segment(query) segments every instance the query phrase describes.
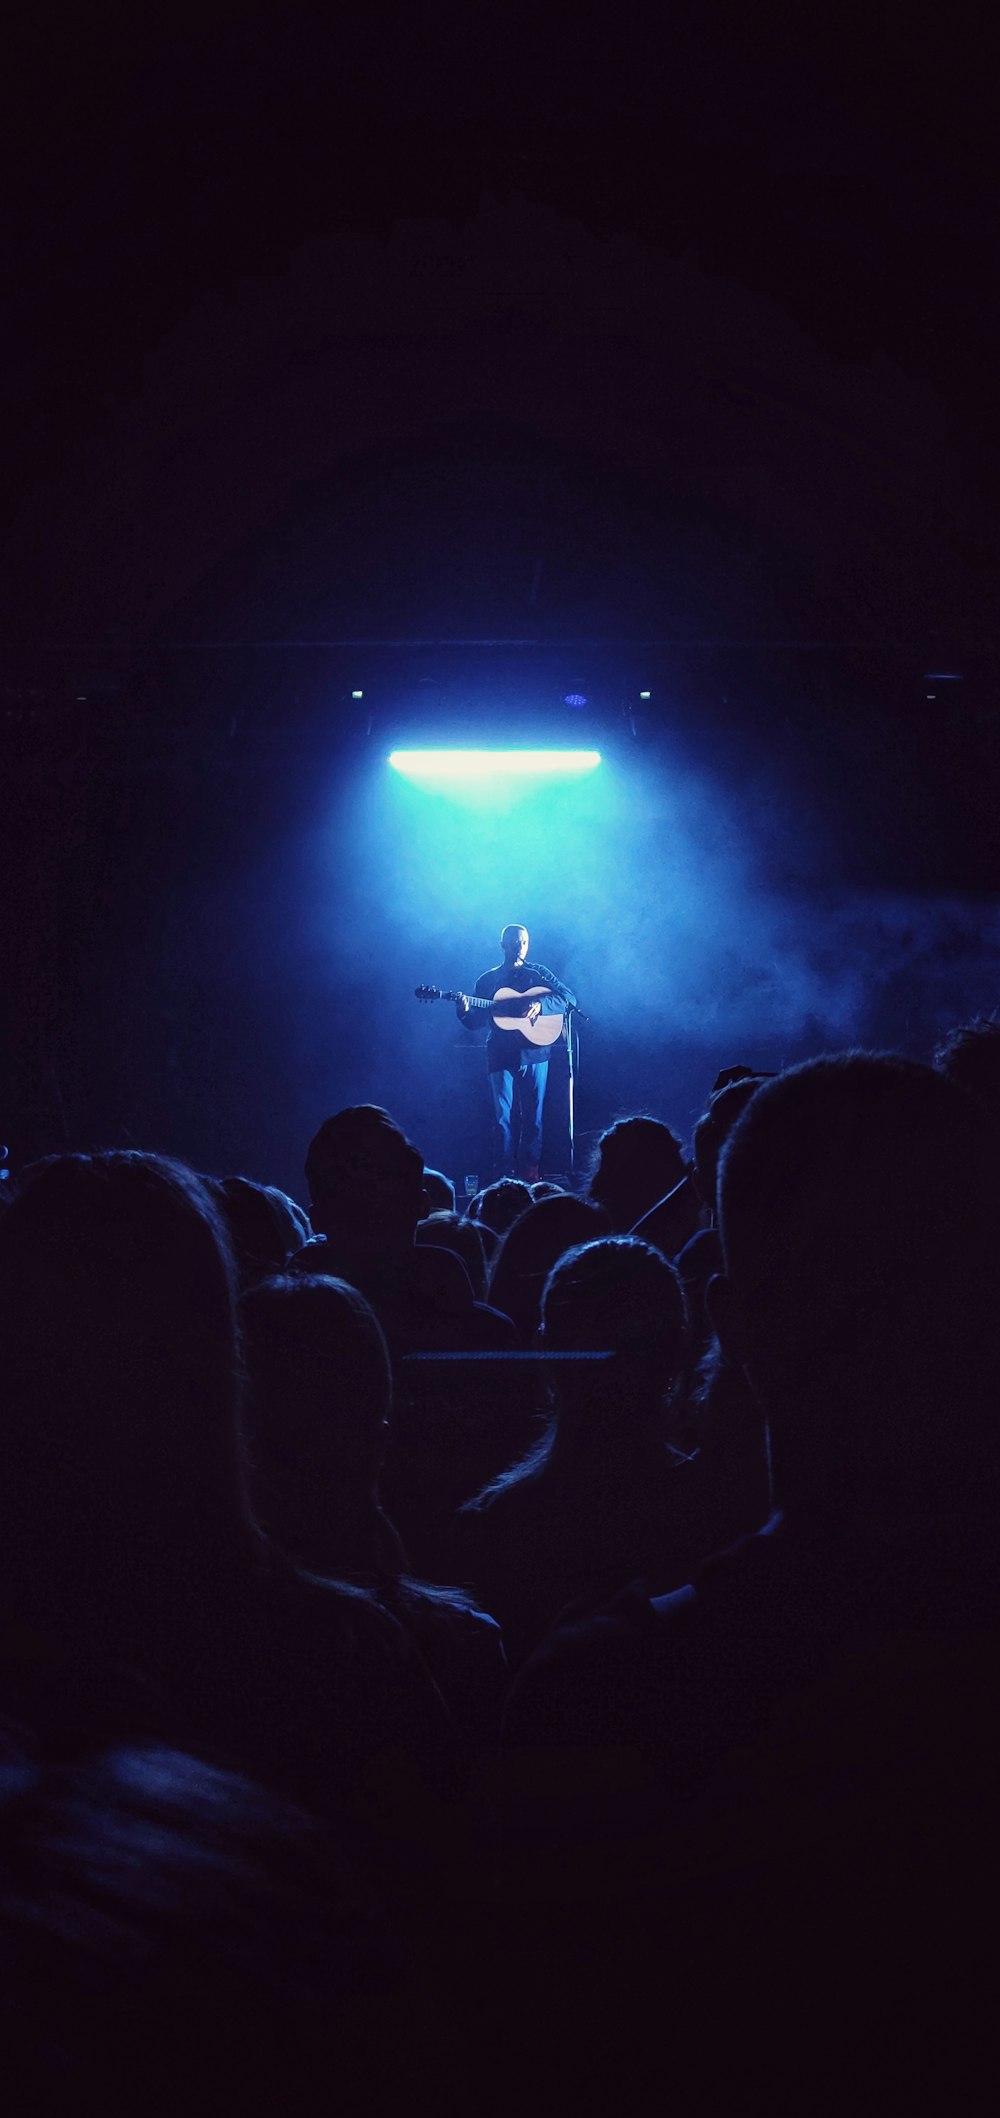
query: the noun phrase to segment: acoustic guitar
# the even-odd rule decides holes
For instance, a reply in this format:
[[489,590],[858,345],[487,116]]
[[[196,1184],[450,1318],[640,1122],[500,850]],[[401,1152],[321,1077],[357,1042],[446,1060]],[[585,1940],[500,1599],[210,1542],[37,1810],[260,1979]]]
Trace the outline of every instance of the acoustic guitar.
[[[538,986],[523,993],[501,987],[491,1000],[466,994],[470,1011],[486,1011],[497,1029],[518,1033],[526,1044],[537,1047],[551,1046],[564,1034],[566,1018],[563,1013],[541,1014],[532,1022],[527,1019],[530,1011],[539,1001],[552,996],[549,988]],[[415,998],[425,1002],[441,1000],[454,1002],[459,996],[453,991],[443,991],[433,986],[423,985],[415,988]]]

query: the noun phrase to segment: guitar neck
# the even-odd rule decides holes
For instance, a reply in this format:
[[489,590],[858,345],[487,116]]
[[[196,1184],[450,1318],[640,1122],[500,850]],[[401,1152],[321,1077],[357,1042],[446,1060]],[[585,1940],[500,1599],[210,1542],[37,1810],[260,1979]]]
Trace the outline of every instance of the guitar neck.
[[[493,1011],[495,1003],[482,997],[465,995],[466,1001],[469,1009]],[[460,997],[456,991],[448,990],[441,990],[433,996],[444,1001],[455,1001]]]

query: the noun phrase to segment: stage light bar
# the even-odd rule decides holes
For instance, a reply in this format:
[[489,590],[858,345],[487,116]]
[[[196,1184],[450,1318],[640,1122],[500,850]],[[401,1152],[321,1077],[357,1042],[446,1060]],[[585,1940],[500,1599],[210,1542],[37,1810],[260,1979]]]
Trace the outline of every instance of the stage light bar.
[[501,778],[577,777],[594,770],[602,762],[600,753],[592,750],[562,749],[428,749],[394,750],[387,759],[391,767],[413,781],[460,784],[482,783]]

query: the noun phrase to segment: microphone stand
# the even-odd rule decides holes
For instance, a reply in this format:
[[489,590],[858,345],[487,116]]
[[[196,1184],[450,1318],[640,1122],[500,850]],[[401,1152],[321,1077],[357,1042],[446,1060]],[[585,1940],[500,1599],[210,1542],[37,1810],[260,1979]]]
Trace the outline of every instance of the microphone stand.
[[574,1016],[580,1012],[574,1003],[565,1007],[568,1069],[568,1123],[569,1145],[569,1169],[571,1177],[575,1177],[575,1075],[574,1052]]

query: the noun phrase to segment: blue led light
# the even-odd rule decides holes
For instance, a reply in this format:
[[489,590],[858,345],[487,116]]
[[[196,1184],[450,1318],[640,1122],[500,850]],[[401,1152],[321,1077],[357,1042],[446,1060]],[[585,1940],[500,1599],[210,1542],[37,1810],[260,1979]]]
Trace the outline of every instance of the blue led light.
[[588,702],[586,696],[580,693],[572,692],[564,696],[564,703],[570,707],[579,708],[586,707]]

